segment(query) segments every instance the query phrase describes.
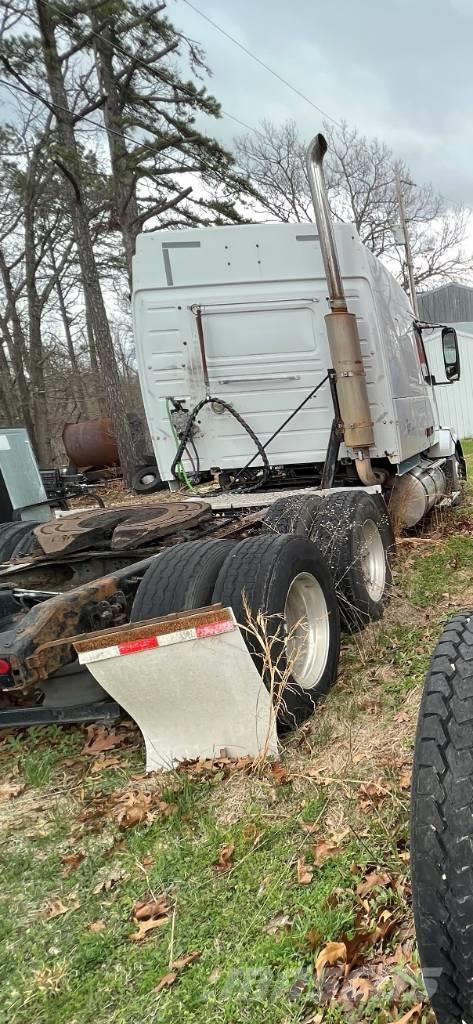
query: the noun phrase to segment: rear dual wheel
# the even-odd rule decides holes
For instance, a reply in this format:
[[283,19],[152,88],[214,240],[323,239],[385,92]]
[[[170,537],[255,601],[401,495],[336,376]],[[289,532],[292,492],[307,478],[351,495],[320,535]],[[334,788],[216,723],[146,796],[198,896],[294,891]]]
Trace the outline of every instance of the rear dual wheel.
[[[314,545],[305,538],[292,535],[265,535],[248,539],[238,544],[229,541],[207,540],[178,545],[158,556],[146,573],[137,591],[131,615],[132,621],[187,610],[216,602],[232,608],[253,659],[265,683],[276,698],[280,724],[291,727],[305,720],[336,679],[340,644],[340,627],[337,601],[329,569]],[[265,656],[261,635],[262,630],[268,642],[270,657]]]
[[320,495],[297,495],[280,499],[271,506],[265,517],[265,527],[273,532],[301,534],[314,542],[326,559],[332,574],[340,606],[342,621],[347,628],[354,630],[382,617],[386,597],[392,581],[391,560],[395,544],[394,535],[387,507],[381,495],[367,493],[357,489],[331,495],[325,498]]

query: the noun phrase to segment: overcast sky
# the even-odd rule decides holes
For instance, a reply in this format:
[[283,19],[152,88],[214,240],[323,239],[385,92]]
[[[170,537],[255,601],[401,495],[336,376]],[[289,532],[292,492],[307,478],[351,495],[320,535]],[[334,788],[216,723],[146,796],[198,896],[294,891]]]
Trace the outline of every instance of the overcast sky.
[[[336,120],[345,119],[365,134],[380,136],[410,167],[415,181],[431,180],[450,200],[473,206],[473,0],[286,0],[192,0],[197,7],[254,52]],[[254,126],[264,117],[279,123],[293,117],[307,139],[321,127],[322,116],[252,60],[181,0],[169,0],[168,12],[175,25],[203,45],[213,76],[209,86],[226,111]],[[213,122],[210,130],[228,144],[240,128],[226,117],[219,124]]]

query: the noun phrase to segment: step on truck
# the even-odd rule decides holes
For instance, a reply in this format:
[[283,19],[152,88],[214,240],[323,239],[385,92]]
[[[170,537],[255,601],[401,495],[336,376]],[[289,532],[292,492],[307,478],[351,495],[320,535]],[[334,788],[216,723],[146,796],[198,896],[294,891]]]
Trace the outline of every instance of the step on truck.
[[[434,388],[459,380],[460,368],[455,329],[441,325],[445,380],[437,381],[430,371],[423,338],[425,325],[415,320],[408,297],[380,261],[364,247],[351,224],[331,224],[323,171],[326,140],[318,134],[309,146],[307,160],[316,224],[254,224],[189,230],[145,232],[138,237],[133,269],[133,315],[137,360],[144,403],[160,477],[172,490],[196,480],[219,481],[194,497],[207,500],[212,511],[203,537],[183,543],[171,543],[152,560],[112,574],[105,587],[98,580],[55,598],[55,607],[35,608],[12,629],[7,646],[0,644],[1,679],[24,686],[47,677],[52,650],[56,670],[75,657],[71,643],[51,644],[53,629],[67,630],[66,637],[95,628],[89,610],[101,597],[111,625],[196,609],[216,602],[232,609],[245,630],[248,646],[265,680],[277,666],[289,685],[279,717],[286,726],[303,720],[336,679],[341,625],[353,629],[381,616],[390,583],[395,526],[413,527],[436,505],[459,500],[465,469],[461,445],[450,427],[439,422]],[[259,618],[271,625],[271,657],[247,626]],[[230,515],[238,520],[229,531],[219,517]]]

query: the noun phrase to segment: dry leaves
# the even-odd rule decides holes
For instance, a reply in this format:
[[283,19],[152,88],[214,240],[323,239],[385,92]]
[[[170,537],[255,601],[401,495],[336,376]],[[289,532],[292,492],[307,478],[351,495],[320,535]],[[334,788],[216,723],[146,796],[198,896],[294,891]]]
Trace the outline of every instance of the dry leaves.
[[388,792],[383,779],[378,779],[374,781],[362,784],[358,791],[358,799],[361,810],[371,810],[381,802],[386,796]]
[[315,961],[315,966],[317,977],[320,978],[326,965],[332,965],[338,963],[346,963],[347,959],[347,948],[344,942],[332,942],[327,943],[321,951]]
[[98,921],[91,922],[88,927],[88,930],[94,933],[97,933],[105,930],[105,924],[103,920],[96,920]]
[[142,941],[150,931],[160,927],[166,923],[168,919],[167,917],[161,917],[155,919],[153,918],[139,922],[137,931],[129,935],[129,941]]
[[134,922],[138,927],[136,932],[129,936],[131,942],[139,942],[146,937],[147,933],[156,928],[161,928],[166,925],[170,918],[172,909],[167,896],[159,896],[158,899],[151,898],[137,900],[134,904],[131,913]]
[[157,813],[167,816],[175,812],[176,806],[161,799],[158,791],[148,792],[138,790],[128,789],[111,793],[95,795],[90,801],[87,806],[78,816],[77,821],[96,829],[101,827],[101,819],[105,816],[113,819],[124,830],[139,824],[151,824],[154,820]]
[[201,951],[193,951],[170,963],[171,969],[166,975],[164,975],[154,990],[157,994],[164,989],[169,987],[174,984],[180,972],[186,967],[201,957]]
[[176,981],[178,975],[176,971],[171,971],[163,976],[158,984],[154,989],[155,992],[158,993],[164,989],[164,988],[169,987]]
[[319,867],[325,863],[330,858],[339,856],[342,851],[337,846],[323,840],[311,847],[311,851],[314,861],[315,866]]
[[135,923],[138,926],[136,931],[129,936],[129,941],[141,941],[146,937],[149,932],[166,924],[170,918],[171,912],[171,908],[167,896],[163,895],[155,899],[145,899],[137,901],[132,908],[132,916]]
[[279,936],[284,933],[290,931],[292,927],[292,920],[288,915],[281,912],[269,921],[264,928],[265,933],[270,935]]
[[212,779],[217,780],[227,778],[237,773],[241,772],[248,774],[254,769],[254,759],[248,756],[235,759],[229,758],[223,750],[217,759],[204,759],[188,760],[180,762],[178,770],[186,772],[191,775],[195,775],[203,779]]
[[414,1017],[419,1017],[422,1011],[423,1005],[422,1003],[419,1003],[414,1006],[406,1013],[400,1018],[398,1018],[394,1021],[391,1022],[391,1024],[408,1024],[409,1021],[413,1020]]
[[287,770],[280,761],[274,761],[269,763],[269,767],[270,773],[272,777],[277,784],[281,785],[289,781],[288,776]]
[[85,858],[85,854],[80,851],[62,855],[61,861],[64,866],[64,876],[66,877],[80,865]]
[[151,812],[152,799],[151,794],[139,791],[135,792],[132,791],[125,795],[119,804],[112,812],[113,816],[121,828],[126,829],[134,826],[143,822],[149,824],[154,820],[154,816]]
[[118,767],[122,764],[122,760],[118,757],[114,756],[105,756],[103,757],[99,757],[95,760],[90,769],[91,773],[95,774],[100,772],[106,769]]
[[412,776],[412,769],[408,767],[404,767],[401,771],[399,777],[399,785],[400,789],[405,790],[409,790],[411,786]]
[[235,847],[233,842],[225,845],[220,849],[217,860],[213,865],[216,872],[221,873],[228,871],[232,867],[232,863],[231,863]]
[[312,882],[313,874],[313,867],[307,864],[304,856],[300,856],[297,860],[297,880],[299,884],[304,885],[310,884]]
[[385,872],[372,871],[367,874],[362,882],[357,887],[357,895],[362,899],[372,892],[375,887],[385,887],[391,883],[391,877]]
[[0,803],[5,802],[18,796],[25,790],[25,783],[7,782],[0,786]]
[[44,908],[43,913],[45,920],[50,920],[76,910],[80,908],[81,904],[76,897],[71,897],[69,901],[69,905],[65,905],[59,897],[50,900]]
[[113,731],[109,731],[106,727],[93,724],[88,726],[87,731],[87,739],[81,753],[89,755],[94,755],[119,746],[123,744],[125,740],[124,734],[119,734]]
[[103,892],[109,892],[116,887],[119,881],[123,880],[126,876],[124,870],[119,868],[115,868],[109,872],[109,874],[101,879],[96,885],[93,890],[93,894],[97,895]]

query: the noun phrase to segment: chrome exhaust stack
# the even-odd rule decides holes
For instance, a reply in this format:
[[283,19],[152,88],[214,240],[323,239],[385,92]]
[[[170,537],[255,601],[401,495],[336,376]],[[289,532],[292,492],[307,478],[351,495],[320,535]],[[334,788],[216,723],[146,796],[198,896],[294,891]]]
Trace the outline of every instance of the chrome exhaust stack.
[[374,472],[368,450],[374,443],[373,424],[371,420],[365,372],[362,357],[360,340],[355,314],[348,313],[328,201],[322,161],[327,151],[327,140],[319,132],[309,144],[306,159],[308,176],[329,294],[330,313],[326,314],[325,320],[332,362],[336,377],[336,385],[345,445],[354,452],[356,468],[360,479],[364,485],[380,484],[384,479],[386,474]]

